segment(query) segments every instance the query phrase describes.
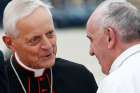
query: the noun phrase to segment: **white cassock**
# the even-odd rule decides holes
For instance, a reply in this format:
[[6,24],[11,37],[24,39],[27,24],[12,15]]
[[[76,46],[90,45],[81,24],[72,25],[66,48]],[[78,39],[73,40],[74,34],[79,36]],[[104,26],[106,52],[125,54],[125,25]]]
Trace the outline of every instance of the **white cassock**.
[[110,70],[110,74],[103,79],[99,84],[99,87],[97,93],[140,93],[140,44],[136,44],[138,45],[135,45],[123,52],[113,63]]

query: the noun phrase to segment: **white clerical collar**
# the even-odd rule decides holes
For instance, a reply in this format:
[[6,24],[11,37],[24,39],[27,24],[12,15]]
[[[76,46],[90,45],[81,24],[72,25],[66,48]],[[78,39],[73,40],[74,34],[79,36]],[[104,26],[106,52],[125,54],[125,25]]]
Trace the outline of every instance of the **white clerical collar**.
[[35,69],[28,67],[21,62],[17,54],[18,53],[15,53],[15,57],[17,61],[19,64],[20,65],[27,70],[35,72],[34,73],[36,78],[37,77],[42,76],[45,69],[44,68],[40,69]]
[[131,56],[139,52],[140,52],[140,44],[137,44],[131,47],[126,50],[118,57],[117,58],[113,63],[109,72],[110,73],[116,70],[117,69],[121,66],[122,66],[125,61],[126,60]]

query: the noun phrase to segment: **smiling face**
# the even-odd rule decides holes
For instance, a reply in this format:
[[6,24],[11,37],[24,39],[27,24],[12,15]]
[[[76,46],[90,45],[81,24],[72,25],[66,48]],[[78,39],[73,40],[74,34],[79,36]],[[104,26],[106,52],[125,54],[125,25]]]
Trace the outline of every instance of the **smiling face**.
[[18,37],[14,39],[13,37],[11,41],[12,43],[10,47],[11,47],[12,51],[16,52],[20,60],[27,66],[33,68],[49,68],[54,65],[55,61],[55,57],[57,49],[56,44],[56,36],[54,31],[54,27],[52,19],[48,12],[43,8],[39,8],[35,10],[31,15],[27,16],[22,19],[18,21],[16,26],[19,33]]

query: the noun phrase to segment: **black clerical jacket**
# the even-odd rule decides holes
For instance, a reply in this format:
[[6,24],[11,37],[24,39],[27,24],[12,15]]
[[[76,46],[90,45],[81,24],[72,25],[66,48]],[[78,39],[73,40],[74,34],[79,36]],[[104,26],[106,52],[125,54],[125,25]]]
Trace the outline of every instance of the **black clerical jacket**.
[[[97,87],[97,85],[93,76],[91,72],[90,72],[82,65],[65,60],[60,58],[56,58],[56,60],[55,64],[52,69],[53,75],[53,93],[96,93]],[[18,64],[14,57],[13,56],[12,63],[18,74],[24,86],[27,93],[50,93],[50,88],[52,84],[51,79],[51,73],[49,69],[47,69],[45,70],[43,75],[38,77],[34,77],[34,73],[25,69]],[[7,61],[5,67],[6,65],[6,71],[8,75],[7,83],[7,89],[9,92],[10,93],[25,93],[22,88],[21,84],[18,79],[10,63],[10,61]],[[5,93],[7,92],[2,92]],[[2,93],[1,91],[0,93]]]
[[9,88],[7,82],[8,84],[8,77],[7,73],[4,62],[4,57],[2,52],[0,50],[0,93],[9,93]]

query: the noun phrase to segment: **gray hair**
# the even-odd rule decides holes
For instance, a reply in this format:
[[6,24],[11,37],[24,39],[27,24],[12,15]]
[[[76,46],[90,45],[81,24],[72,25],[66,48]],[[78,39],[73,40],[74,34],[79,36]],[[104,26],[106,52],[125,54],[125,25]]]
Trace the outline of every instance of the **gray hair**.
[[13,1],[9,2],[5,9],[4,14],[3,22],[4,30],[8,36],[9,35],[15,37],[17,37],[19,33],[19,31],[17,31],[16,26],[18,20],[22,19],[22,18],[27,16],[31,14],[33,11],[39,7],[42,7],[46,9],[51,17],[52,17],[52,15],[49,9],[51,6],[49,4],[47,5],[42,2],[39,0],[11,0]]
[[[104,29],[108,27],[112,27],[114,28],[121,39],[121,40],[125,42],[129,42],[131,41],[140,39],[140,13],[138,9],[130,3],[126,1],[119,2],[121,1],[117,0],[119,1],[112,0],[112,3],[111,0],[107,0],[105,1],[96,9],[101,11],[101,15],[102,15],[100,18],[100,21],[97,23],[104,27]],[[95,20],[99,20],[99,18],[97,19]],[[109,2],[111,3],[106,3]]]

